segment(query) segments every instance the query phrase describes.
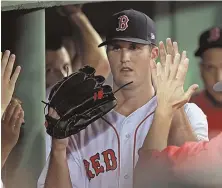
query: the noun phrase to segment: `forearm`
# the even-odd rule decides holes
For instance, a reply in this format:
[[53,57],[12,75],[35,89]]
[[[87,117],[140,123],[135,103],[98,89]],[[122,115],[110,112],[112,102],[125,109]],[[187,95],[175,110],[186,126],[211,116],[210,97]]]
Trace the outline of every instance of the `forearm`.
[[72,188],[71,180],[70,178],[68,165],[66,155],[66,151],[64,150],[60,151],[56,150],[52,150],[50,154],[51,155],[50,159],[49,166],[47,174],[44,188],[62,188],[60,187]]
[[98,48],[98,46],[102,41],[101,37],[99,35],[93,27],[84,13],[80,12],[69,16],[72,23],[78,24],[77,25],[80,30],[81,35],[83,44],[83,52],[84,54],[82,55],[83,61],[84,64],[88,64],[96,69],[96,74],[100,74],[106,77],[109,75],[110,71],[108,60],[105,48],[106,47],[102,47]]
[[173,145],[180,146],[184,144],[185,142],[190,141],[197,141],[197,138],[193,132],[192,128],[186,114],[184,110],[184,108],[179,108],[181,109],[177,110],[173,117],[172,124],[170,132],[168,141],[168,145]]
[[149,131],[146,137],[143,145],[141,149],[144,150],[151,150],[149,151],[156,150],[161,151],[165,148],[167,147],[168,137],[170,129],[172,118],[172,117],[171,113],[166,113],[166,111],[164,108],[160,108],[158,106],[155,112],[153,122]]
[[1,169],[3,167],[12,149],[8,147],[2,146],[1,157]]
[[153,188],[161,186],[161,182],[162,182],[165,176],[159,175],[165,170],[166,170],[164,166],[160,163],[158,163],[162,161],[156,161],[155,158],[152,158],[154,150],[155,151],[161,151],[165,148],[167,147],[168,136],[170,129],[172,119],[173,115],[169,113],[168,115],[166,110],[159,108],[157,108],[155,112],[153,122],[147,135],[145,139],[144,143],[142,147],[139,151],[139,159],[134,172],[134,188],[142,187],[151,187]]
[[1,118],[2,120],[5,110],[3,107],[1,110]]

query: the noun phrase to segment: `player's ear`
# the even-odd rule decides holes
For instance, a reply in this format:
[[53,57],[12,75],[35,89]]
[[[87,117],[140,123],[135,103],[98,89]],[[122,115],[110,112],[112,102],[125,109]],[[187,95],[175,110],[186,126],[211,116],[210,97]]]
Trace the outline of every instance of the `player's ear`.
[[151,49],[151,57],[154,61],[158,58],[159,54],[159,50],[157,46],[152,46]]

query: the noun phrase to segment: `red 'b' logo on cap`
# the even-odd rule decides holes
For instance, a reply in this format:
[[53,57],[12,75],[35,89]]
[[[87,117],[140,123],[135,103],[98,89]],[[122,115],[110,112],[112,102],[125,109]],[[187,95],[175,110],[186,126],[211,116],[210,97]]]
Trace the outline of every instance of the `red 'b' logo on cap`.
[[128,28],[128,24],[129,18],[125,15],[123,15],[118,18],[119,22],[118,24],[118,28],[116,28],[116,31],[123,31],[127,29]]
[[217,41],[220,37],[220,29],[218,28],[213,28],[210,32],[209,39],[208,37],[208,42],[212,42]]

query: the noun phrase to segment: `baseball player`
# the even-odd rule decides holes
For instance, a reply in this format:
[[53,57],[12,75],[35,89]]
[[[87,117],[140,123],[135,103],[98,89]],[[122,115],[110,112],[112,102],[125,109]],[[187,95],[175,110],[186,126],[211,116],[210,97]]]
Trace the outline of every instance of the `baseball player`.
[[[151,129],[146,138],[143,146],[139,152],[139,159],[136,168],[134,176],[134,187],[137,188],[149,187],[154,188],[156,187],[161,188],[161,187],[165,188],[166,184],[170,187],[174,188],[179,187],[198,187],[196,188],[205,187],[207,188],[212,187],[218,188],[222,186],[222,139],[222,131],[216,137],[212,138],[209,142],[205,141],[201,142],[188,142],[180,147],[174,146],[170,146],[166,147],[167,140],[169,128],[170,116],[160,116],[160,113],[156,114],[156,118],[157,122],[153,121],[151,128],[156,127],[160,125],[164,127],[164,131],[162,131],[162,140],[155,139],[150,135]],[[216,92],[222,92],[222,80],[221,82],[216,83],[212,89]],[[164,145],[165,149],[161,152],[160,150],[163,146]],[[170,105],[168,102],[168,108]]]
[[[46,36],[46,99],[48,99],[49,94],[53,85],[64,77],[76,71],[80,64],[86,64],[89,62],[88,59],[94,59],[89,64],[97,70],[97,74],[101,74],[103,71],[103,76],[106,77],[110,74],[110,70],[106,53],[105,48],[99,48],[97,47],[102,41],[98,34],[92,26],[85,14],[82,11],[81,6],[77,5],[69,5],[62,7],[60,7],[61,11],[60,13],[67,17],[70,21],[70,25],[76,25],[80,31],[81,35],[81,40],[84,41],[84,46],[83,50],[84,54],[84,58],[75,51],[78,49],[72,49],[72,53],[76,52],[75,53],[73,58],[69,52],[68,54],[68,49],[65,45],[65,42],[63,41],[61,36],[55,36],[51,34]],[[46,159],[49,155],[51,146],[51,141],[50,137],[46,134]]]
[[209,29],[201,33],[199,40],[199,46],[195,53],[195,56],[200,58],[200,64],[199,64],[201,75],[204,85],[204,89],[196,94],[191,98],[191,102],[192,102],[199,106],[207,116],[208,122],[209,137],[210,139],[214,137],[222,131],[221,119],[222,109],[222,92],[215,92],[213,89],[213,85],[218,82],[222,80],[222,28],[218,27],[214,27]]
[[[158,49],[156,46],[156,35],[154,23],[148,16],[141,12],[130,9],[114,14],[109,22],[108,32],[106,36],[107,40],[98,46],[107,45],[107,53],[113,77],[113,89],[115,90],[126,83],[133,82],[116,93],[116,97],[118,101],[117,107],[106,115],[93,123],[84,130],[66,139],[52,139],[52,147],[50,157],[40,176],[38,183],[38,188],[59,188],[63,187],[70,188],[74,187],[81,188],[96,188],[101,187],[105,188],[118,187],[125,187],[130,188],[133,184],[133,171],[138,159],[138,151],[141,147],[153,121],[154,113],[157,106],[157,100],[151,78],[150,63],[158,57]],[[192,104],[186,104],[183,108],[192,127],[188,126],[180,127],[180,131],[181,137],[185,137],[189,134],[189,139],[208,139],[206,117],[196,105]],[[55,111],[51,108],[48,115],[55,118],[59,118]],[[182,58],[186,57],[183,52]],[[177,115],[176,119],[181,119]]]

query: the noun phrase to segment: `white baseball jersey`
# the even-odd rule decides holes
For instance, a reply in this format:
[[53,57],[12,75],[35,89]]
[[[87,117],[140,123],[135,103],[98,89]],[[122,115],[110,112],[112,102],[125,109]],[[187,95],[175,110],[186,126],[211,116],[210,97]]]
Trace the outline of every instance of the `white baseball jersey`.
[[[150,128],[153,118],[155,109],[157,105],[156,97],[153,97],[150,101],[127,117],[120,114],[113,110],[111,112],[104,116],[104,120],[100,119],[90,125],[84,130],[83,130],[78,134],[71,136],[67,154],[67,158],[71,180],[73,188],[132,188],[133,178],[133,171],[138,159],[138,151],[141,147]],[[189,103],[185,105],[185,110],[194,131],[199,139],[203,139],[208,140],[208,126],[206,117],[199,107],[194,104]],[[38,181],[38,188],[43,188],[49,163],[49,159]]]

